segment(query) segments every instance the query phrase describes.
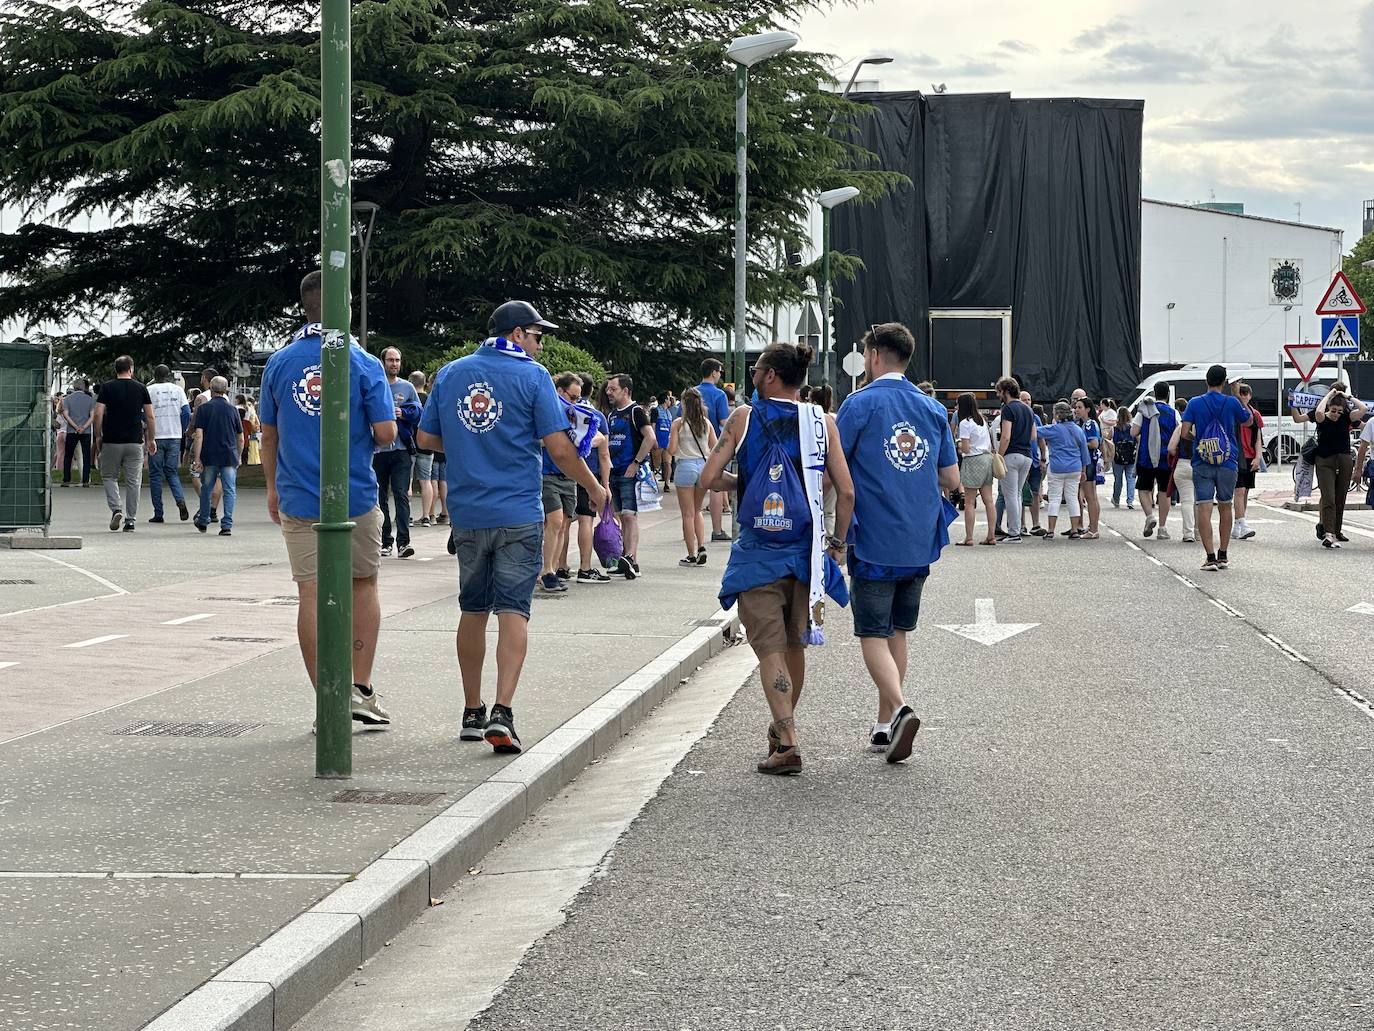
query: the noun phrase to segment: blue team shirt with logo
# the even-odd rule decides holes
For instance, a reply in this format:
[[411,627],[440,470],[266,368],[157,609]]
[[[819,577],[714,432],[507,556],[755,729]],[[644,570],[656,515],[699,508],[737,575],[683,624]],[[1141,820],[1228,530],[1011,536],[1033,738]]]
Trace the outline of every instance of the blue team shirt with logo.
[[[280,512],[298,519],[320,519],[320,429],[321,341],[317,332],[289,344],[271,356],[264,370],[258,409],[261,424],[277,426],[278,439],[276,483]],[[377,506],[378,486],[372,463],[373,450],[372,423],[394,421],[393,397],[380,361],[355,344],[350,345],[349,518],[363,515]]]
[[723,425],[729,417],[730,413],[729,400],[724,391],[713,383],[702,381],[697,387],[702,399],[709,421],[719,436]]
[[568,417],[546,369],[537,364],[483,345],[474,354],[449,363],[438,374],[419,426],[422,431],[443,438],[452,524],[462,530],[529,525],[543,520],[541,438],[569,427]]
[[939,486],[939,469],[957,464],[957,458],[944,407],[904,379],[880,379],[845,399],[837,417],[842,446],[853,479],[856,497],[854,519],[850,534],[852,574],[870,579],[900,579],[919,574],[937,560],[948,541],[948,524],[958,515],[943,498]]

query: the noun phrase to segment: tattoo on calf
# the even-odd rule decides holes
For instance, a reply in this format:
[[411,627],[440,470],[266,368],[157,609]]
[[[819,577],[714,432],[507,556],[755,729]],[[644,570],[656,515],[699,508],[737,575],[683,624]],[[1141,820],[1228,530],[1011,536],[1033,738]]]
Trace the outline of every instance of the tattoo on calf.
[[775,690],[783,694],[790,692],[790,682],[786,674],[780,672],[775,679],[771,686]]
[[359,651],[363,650],[364,646],[364,642],[360,639],[354,639],[353,646],[355,651]]
[[774,724],[775,729],[779,732],[793,729],[795,725],[795,721],[794,717],[786,717],[776,721]]

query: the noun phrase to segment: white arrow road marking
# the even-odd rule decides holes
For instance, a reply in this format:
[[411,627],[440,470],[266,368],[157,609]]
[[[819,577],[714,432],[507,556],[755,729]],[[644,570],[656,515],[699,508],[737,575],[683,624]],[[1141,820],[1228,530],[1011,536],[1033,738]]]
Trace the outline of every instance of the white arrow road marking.
[[16,661],[5,661],[0,663],[0,669],[3,669],[13,667],[20,664]]
[[1359,602],[1344,611],[1360,614],[1374,615],[1374,606],[1366,602]]
[[129,635],[119,634],[112,634],[98,637],[66,645],[63,647],[70,648],[83,648],[127,637]]
[[940,628],[989,647],[1040,625],[1036,623],[1030,624],[996,623],[994,599],[980,598],[975,600],[975,623],[968,625],[936,625]]
[[165,621],[160,625],[173,626],[182,625],[205,619],[212,618],[213,614],[207,613],[200,613],[186,616],[175,619]]

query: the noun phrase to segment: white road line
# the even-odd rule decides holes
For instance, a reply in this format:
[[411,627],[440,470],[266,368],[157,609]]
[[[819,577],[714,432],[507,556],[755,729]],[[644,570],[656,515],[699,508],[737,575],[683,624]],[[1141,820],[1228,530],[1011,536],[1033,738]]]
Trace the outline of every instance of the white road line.
[[88,570],[40,552],[32,552],[36,557],[46,560],[70,569],[95,581],[108,589],[118,596],[131,593],[118,585]]
[[71,649],[88,647],[127,637],[130,635],[120,634],[111,634],[73,643],[63,646]]
[[1143,554],[1143,549],[1132,541],[1123,538],[1124,542],[1126,546],[1138,552],[1142,552]]
[[211,618],[215,614],[209,613],[200,613],[166,621],[160,624],[166,626],[174,626],[181,625],[205,619]]
[[19,662],[15,661],[5,661],[0,663],[0,669],[3,669],[13,667],[19,665]]
[[421,557],[416,560],[422,562],[430,562],[434,561],[434,557]]
[[[1306,521],[1314,525],[1320,522],[1320,518],[1315,515],[1278,508],[1257,502],[1255,504],[1274,512],[1293,518]],[[1354,526],[1343,526],[1343,532],[1374,539],[1374,531],[1365,530]]]
[[114,871],[0,871],[0,879],[134,879],[217,880],[251,879],[256,880],[324,880],[331,881],[344,880],[354,875],[344,873],[256,872]]
[[1147,554],[1145,557],[1152,563],[1157,566],[1162,566],[1165,564],[1163,562],[1156,558]]
[[1177,580],[1187,586],[1194,589],[1200,589],[1197,583],[1186,577],[1180,574],[1176,573],[1174,575]]
[[76,605],[98,600],[102,600],[122,596],[118,594],[107,594],[78,599],[66,602],[0,613],[0,618],[22,615]]

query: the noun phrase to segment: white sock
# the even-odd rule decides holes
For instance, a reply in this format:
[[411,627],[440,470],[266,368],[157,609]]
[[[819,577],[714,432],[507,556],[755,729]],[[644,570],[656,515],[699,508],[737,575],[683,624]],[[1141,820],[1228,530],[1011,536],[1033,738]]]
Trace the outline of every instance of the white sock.
[[872,732],[873,734],[882,733],[890,733],[890,722],[886,723],[875,723]]

